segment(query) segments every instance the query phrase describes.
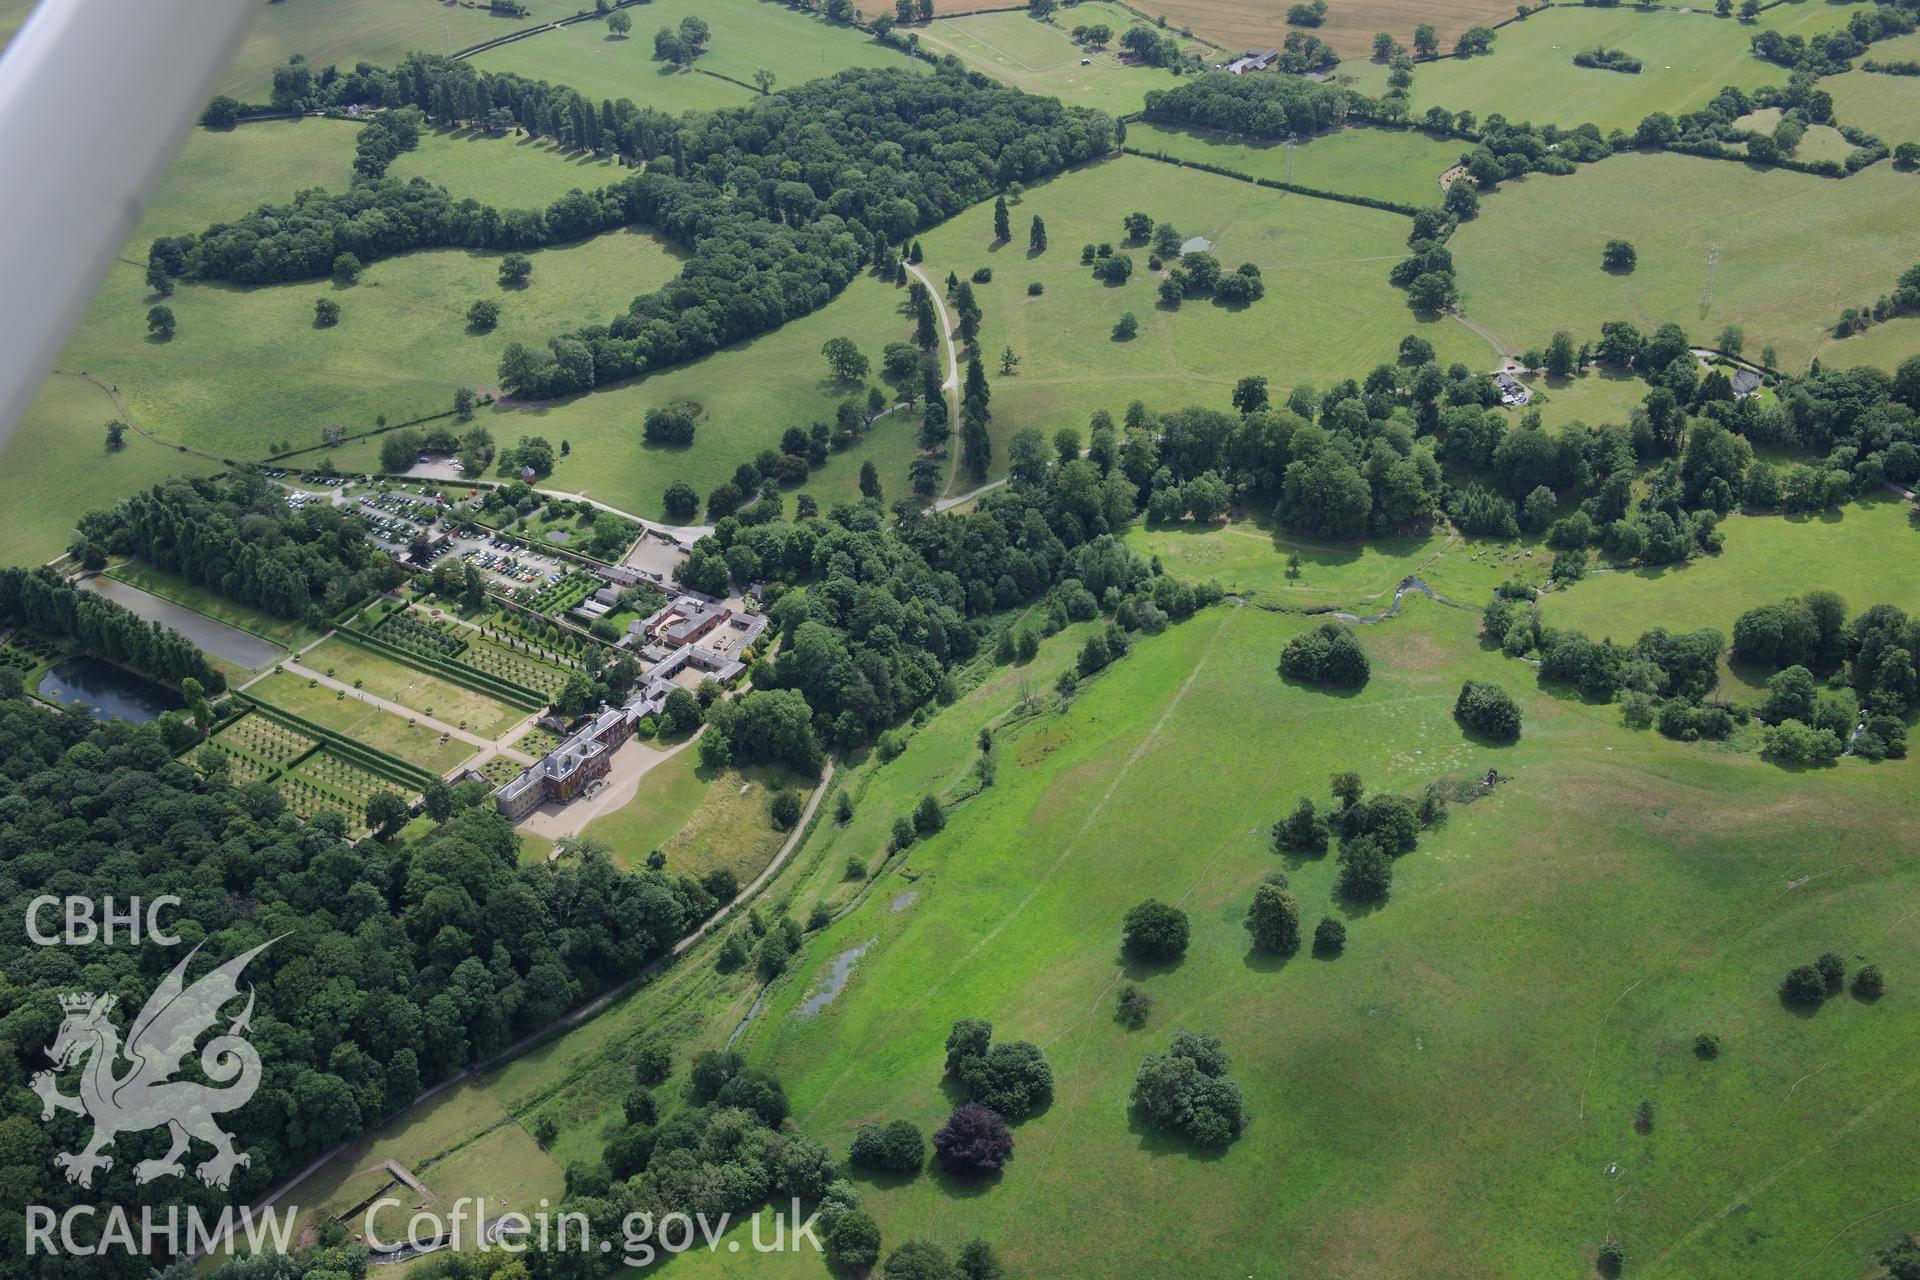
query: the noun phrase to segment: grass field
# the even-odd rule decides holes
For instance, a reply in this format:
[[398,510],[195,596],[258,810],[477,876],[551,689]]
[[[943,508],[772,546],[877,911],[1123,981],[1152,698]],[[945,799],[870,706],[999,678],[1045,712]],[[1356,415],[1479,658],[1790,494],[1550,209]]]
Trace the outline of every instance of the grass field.
[[[853,29],[755,0],[659,0],[633,12],[634,31],[627,39],[611,38],[604,25],[587,21],[478,54],[473,61],[482,70],[504,70],[569,85],[594,100],[623,98],[671,112],[745,106],[759,96],[751,76],[761,67],[776,73],[776,91],[850,67],[904,67],[912,65],[906,56]],[[660,26],[676,26],[683,16],[696,13],[708,23],[712,33],[707,53],[696,61],[693,72],[662,72],[666,64],[653,60],[653,34]]]
[[[989,1016],[999,1035],[1043,1044],[1059,1081],[1052,1110],[1018,1129],[1016,1159],[999,1183],[973,1194],[933,1177],[862,1191],[890,1237],[988,1235],[1021,1275],[1177,1270],[1200,1229],[1220,1274],[1261,1274],[1277,1251],[1297,1274],[1576,1275],[1607,1230],[1648,1261],[1670,1250],[1676,1275],[1786,1274],[1855,1217],[1920,1191],[1898,1168],[1897,1128],[1920,1114],[1897,1053],[1880,1041],[1887,1018],[1915,1015],[1843,1001],[1809,1021],[1777,1008],[1777,971],[1825,944],[1882,956],[1920,951],[1910,933],[1887,934],[1907,908],[1892,888],[1912,884],[1914,825],[1899,800],[1913,766],[1798,779],[1787,798],[1772,767],[1633,738],[1598,711],[1519,688],[1529,725],[1521,747],[1494,755],[1463,742],[1444,709],[1462,674],[1514,677],[1471,644],[1472,617],[1420,603],[1367,637],[1376,679],[1358,698],[1334,700],[1278,689],[1269,662],[1294,624],[1248,610],[1205,616],[1128,660],[1140,667],[1083,696],[1067,717],[1002,737],[1013,779],[957,811],[947,833],[913,851],[915,903],[896,914],[889,887],[825,933],[742,1042],[785,1081],[803,1129],[828,1141],[869,1118],[905,1116],[930,1128],[943,1113],[938,1046],[954,1017]],[[1399,790],[1497,762],[1512,789],[1463,811],[1399,863],[1394,899],[1377,913],[1351,917],[1346,957],[1273,964],[1248,955],[1238,917],[1258,877],[1286,865],[1309,921],[1332,909],[1327,862],[1283,863],[1266,844],[1265,823],[1339,767]],[[1225,1157],[1205,1160],[1128,1126],[1124,1100],[1135,1063],[1183,1024],[1222,1033],[1256,1115],[1254,1131]],[[1186,962],[1144,979],[1159,1005],[1147,1030],[1130,1035],[1111,1021],[1118,914],[1147,894],[1184,903],[1196,934]],[[828,957],[876,937],[837,1003],[810,1021],[792,1015]],[[1732,1047],[1719,1076],[1684,1050],[1700,1028],[1720,1028]],[[1812,1142],[1826,1176],[1777,1184],[1769,1176]],[[896,791],[876,777],[865,810],[898,813],[926,780]],[[1797,1078],[1829,1061],[1846,1075],[1779,1108]],[[1653,1135],[1635,1136],[1629,1112],[1642,1095],[1663,1109]],[[1844,1143],[1824,1143],[1874,1104],[1895,1109]],[[1860,1211],[1826,1198],[1841,1183],[1885,1193]],[[1782,892],[1795,877],[1826,872],[1827,888],[1802,898]],[[1604,894],[1615,909],[1576,923],[1573,904]],[[1176,836],[1162,821],[1170,805],[1185,813]]]
[[[1167,525],[1134,524],[1125,531],[1125,542],[1140,555],[1158,558],[1168,573],[1194,581],[1217,580],[1225,590],[1264,607],[1298,611],[1338,607],[1367,617],[1388,607],[1394,590],[1404,578],[1418,575],[1443,594],[1475,606],[1507,577],[1530,578],[1524,546],[1463,539],[1441,531],[1421,537],[1374,539],[1352,544],[1316,542],[1273,529],[1264,518],[1201,527],[1188,521]],[[1287,558],[1297,553],[1302,563],[1297,576],[1288,574]]]
[[[1021,427],[1085,429],[1091,411],[1104,407],[1117,416],[1136,397],[1158,411],[1197,403],[1225,410],[1234,381],[1249,373],[1265,374],[1278,389],[1360,375],[1379,361],[1392,359],[1400,337],[1416,331],[1432,341],[1442,365],[1459,359],[1476,368],[1490,364],[1493,355],[1480,340],[1451,322],[1421,322],[1387,281],[1387,269],[1403,252],[1409,221],[1398,215],[1283,193],[1138,157],[1122,157],[1080,169],[1032,188],[1012,211],[1013,242],[994,247],[989,209],[971,210],[922,238],[928,274],[938,282],[951,270],[964,280],[980,265],[994,268],[993,281],[972,286],[983,313],[980,344],[992,383],[996,469],[1004,464],[1006,438]],[[1184,236],[1205,236],[1227,271],[1248,260],[1262,268],[1267,297],[1243,310],[1231,310],[1204,298],[1189,299],[1176,311],[1160,305],[1146,246],[1123,247],[1122,217],[1136,209],[1174,224]],[[1134,259],[1134,274],[1124,286],[1102,285],[1078,259],[1086,242],[1112,242]],[[1035,214],[1045,219],[1051,247],[1036,258],[1027,251],[1027,226]],[[1108,336],[1123,311],[1136,315],[1140,333],[1130,342]],[[1023,360],[1015,377],[998,377],[998,354],[1010,344]],[[1029,297],[1027,284],[1042,282],[1044,295]]]
[[[1647,328],[1672,320],[1704,340],[1731,322],[1744,327],[1748,351],[1775,346],[1783,371],[1798,372],[1821,350],[1840,311],[1880,296],[1920,255],[1920,223],[1909,216],[1916,187],[1909,176],[1879,164],[1842,181],[1671,154],[1619,155],[1563,178],[1537,177],[1510,184],[1484,201],[1480,217],[1462,226],[1451,242],[1467,314],[1517,349],[1545,343],[1556,329],[1567,329],[1581,339],[1596,338],[1603,321],[1625,318]],[[1617,236],[1634,243],[1639,264],[1631,274],[1611,275],[1600,266],[1600,247]],[[1720,246],[1711,307],[1701,307],[1709,251]],[[1884,361],[1889,370],[1902,358],[1884,344],[1847,364]],[[1845,244],[1845,254],[1810,253],[1809,246]]]
[[[1909,141],[1920,141],[1920,77],[1894,75],[1857,70],[1821,79],[1818,86],[1832,95],[1835,117],[1840,123],[1873,131],[1890,147]],[[1920,32],[1874,43],[1862,59],[1887,63],[1920,60]]]
[[588,824],[581,838],[608,843],[621,866],[642,867],[649,853],[656,848],[666,853],[668,874],[699,877],[717,867],[729,869],[744,886],[766,866],[787,836],[770,824],[768,807],[773,789],[811,790],[812,783],[783,769],[759,767],[710,771],[699,767],[695,750],[681,751],[647,772],[634,799],[622,809]]
[[234,60],[214,90],[251,102],[268,100],[273,70],[295,54],[302,54],[317,70],[333,63],[349,69],[360,60],[389,68],[413,50],[442,55],[574,13],[580,7],[571,0],[523,0],[531,14],[524,18],[492,15],[483,3],[476,7],[436,0],[281,0],[263,6]]
[[261,204],[287,202],[300,190],[316,186],[335,191],[344,190],[351,181],[358,125],[347,121],[324,119],[255,121],[224,132],[199,128],[190,131],[157,193],[143,213],[125,256],[144,267],[147,247],[156,236],[203,231],[208,224],[242,215]]
[[309,688],[308,679],[289,672],[276,672],[249,686],[247,692],[254,697],[369,746],[435,772],[444,773],[476,753],[476,748],[455,738],[442,741],[438,732],[422,726],[410,726],[406,721],[350,694],[340,698],[334,690],[317,684]]
[[622,167],[612,158],[594,159],[588,152],[562,152],[554,144],[525,137],[497,138],[480,133],[442,129],[423,133],[417,150],[400,155],[387,170],[390,176],[406,180],[419,175],[457,195],[470,195],[501,208],[544,208],[573,188],[592,191],[622,178]]
[[[1633,129],[1644,116],[1660,110],[1675,115],[1700,108],[1729,84],[1748,90],[1787,83],[1788,70],[1752,55],[1749,38],[1757,31],[1769,29],[1807,37],[1844,27],[1853,6],[1797,0],[1767,9],[1752,23],[1717,18],[1706,12],[1556,7],[1500,29],[1491,55],[1469,58],[1444,57],[1416,68],[1411,105],[1416,117],[1432,106],[1475,111],[1482,119],[1497,111],[1512,119],[1571,126],[1591,122],[1604,130]],[[1574,53],[1601,45],[1640,57],[1644,70],[1636,75],[1573,66]]]
[[923,46],[938,54],[952,54],[972,68],[1027,92],[1059,98],[1068,104],[1092,107],[1118,115],[1141,110],[1147,91],[1176,87],[1178,81],[1165,69],[1123,63],[1112,48],[1099,54],[1074,42],[1069,33],[1073,26],[1106,23],[1117,37],[1131,26],[1142,25],[1140,17],[1117,5],[1093,0],[1057,11],[1051,22],[1041,22],[1022,12],[994,12],[941,20],[917,29]]
[[490,739],[527,717],[525,711],[336,637],[303,654],[300,661],[307,668],[360,688],[373,695],[386,698],[449,725]]
[[[194,130],[60,359],[60,371],[89,373],[119,391],[126,411],[116,409],[106,393],[72,376],[52,376],[5,452],[0,472],[0,541],[12,559],[40,561],[62,550],[75,517],[173,473],[211,471],[218,463],[165,448],[130,432],[124,451],[104,452],[104,422],[123,415],[165,441],[240,459],[261,458],[277,444],[315,445],[325,424],[370,430],[379,414],[397,422],[447,407],[455,384],[491,385],[506,341],[536,341],[591,314],[606,318],[677,271],[676,258],[648,235],[626,231],[535,254],[535,276],[524,290],[500,290],[493,255],[441,249],[375,263],[350,290],[322,281],[250,289],[186,284],[168,301],[181,326],[169,344],[146,340],[143,315],[153,301],[144,284],[145,247],[155,236],[192,231],[315,185],[341,190],[349,180],[355,128],[342,122],[308,120],[246,125],[227,133]],[[513,142],[431,135],[399,164],[460,192],[501,190],[544,203],[573,185],[599,183],[603,170]],[[470,334],[463,318],[469,300],[485,295],[502,301],[502,323],[493,334]],[[337,299],[344,314],[334,329],[315,329],[312,303],[321,296]],[[362,450],[367,466],[377,458],[377,443]]]
[[[464,1080],[443,1091],[428,1105],[406,1114],[351,1144],[303,1185],[295,1233],[318,1225],[322,1219],[346,1213],[373,1196],[391,1179],[382,1162],[395,1160],[426,1184],[443,1207],[463,1197],[487,1197],[489,1217],[506,1209],[529,1212],[543,1195],[558,1203],[564,1188],[564,1175],[483,1084]],[[407,1208],[375,1216],[376,1231],[385,1238],[405,1237]],[[359,1212],[348,1223],[349,1233],[359,1232],[366,1216]],[[409,1268],[403,1264],[381,1269],[403,1275]]]
[[219,469],[218,464],[177,452],[129,431],[122,450],[111,452],[105,448],[105,424],[119,415],[106,391],[77,376],[52,376],[43,384],[9,441],[0,470],[0,548],[7,563],[39,564],[65,551],[78,516],[89,510],[108,507],[121,498],[176,474],[206,474]]
[[[1281,685],[1273,657],[1307,619],[1224,605],[1151,640],[1082,691],[1067,712],[999,729],[1000,784],[954,810],[946,832],[915,846],[847,915],[817,936],[739,1042],[750,1059],[781,1076],[802,1132],[840,1148],[865,1119],[905,1117],[928,1129],[944,1114],[939,1047],[954,1017],[990,1017],[999,1036],[1039,1042],[1056,1072],[1054,1106],[1016,1129],[1017,1154],[1001,1179],[973,1188],[930,1175],[860,1188],[890,1244],[924,1234],[950,1245],[985,1234],[1019,1275],[1179,1274],[1200,1230],[1220,1274],[1266,1274],[1278,1254],[1292,1273],[1524,1277],[1587,1273],[1596,1243],[1611,1233],[1641,1265],[1675,1275],[1861,1277],[1869,1251],[1920,1223],[1905,1136],[1920,1119],[1902,1046],[1920,1023],[1920,1006],[1901,984],[1872,1006],[1843,997],[1808,1018],[1781,1009],[1773,991],[1784,969],[1827,947],[1907,973],[1920,958],[1909,910],[1920,830],[1909,812],[1915,762],[1786,774],[1766,763],[1626,731],[1612,710],[1550,695],[1473,639],[1476,615],[1412,598],[1399,618],[1361,632],[1375,675],[1362,694],[1337,699]],[[487,1103],[560,1121],[555,1161],[591,1156],[615,1115],[631,1048],[645,1037],[672,1041],[679,1072],[694,1049],[722,1044],[754,999],[750,976],[714,974],[709,943],[641,994],[485,1080]],[[1331,897],[1332,859],[1281,859],[1270,850],[1266,824],[1340,768],[1399,792],[1495,766],[1510,779],[1490,798],[1459,809],[1398,863],[1392,901],[1375,911],[1352,911]],[[899,760],[850,772],[857,816],[843,829],[822,823],[792,873],[846,899],[840,864],[877,853],[892,817],[968,772],[979,726],[1011,708],[1021,682],[1046,683],[1079,642],[1070,630],[1029,667],[1000,670],[915,735]],[[1129,1126],[1125,1097],[1136,1063],[1180,1025],[1221,1033],[1254,1115],[1253,1129],[1222,1157],[1204,1158]],[[1148,894],[1183,904],[1195,935],[1183,964],[1133,975],[1158,1002],[1147,1029],[1129,1034],[1111,1020],[1118,915]],[[1270,962],[1249,954],[1239,920],[1254,883],[1285,868],[1308,923],[1331,911],[1350,926],[1343,957]],[[1498,679],[1522,702],[1527,732],[1517,747],[1490,749],[1465,740],[1446,712],[1464,676]],[[784,1254],[743,1261],[722,1249],[675,1262],[675,1274],[815,1276],[818,1259]],[[815,1018],[793,1013],[835,955],[871,941],[842,994]],[[443,1147],[491,1122],[440,1112],[422,1115]],[[1697,1061],[1689,1045],[1705,1029],[1726,1041],[1718,1062]],[[1631,1111],[1645,1097],[1659,1108],[1651,1133],[1635,1133]],[[1352,588],[1391,589],[1399,564],[1373,582],[1356,572]]]
[[[1388,30],[1402,45],[1410,45],[1415,27],[1422,23],[1434,24],[1446,47],[1466,28],[1495,22],[1513,15],[1513,6],[1489,0],[1348,0],[1330,5],[1322,26],[1311,31],[1351,60],[1370,55],[1374,33]],[[1231,51],[1279,46],[1291,29],[1282,20],[1287,6],[1258,4],[1247,0],[1172,0],[1143,7],[1177,26],[1183,26]]]
[[[688,364],[598,392],[533,406],[493,409],[479,418],[503,441],[528,433],[572,441],[572,454],[558,460],[547,486],[566,492],[579,492],[650,518],[664,517],[662,493],[673,480],[686,480],[703,497],[761,449],[775,446],[786,426],[833,421],[835,408],[850,392],[831,379],[819,349],[832,337],[849,336],[875,364],[885,343],[911,339],[912,322],[900,313],[906,291],[863,276],[826,307],[771,332]],[[858,497],[858,474],[862,461],[875,461],[889,500],[908,494],[906,469],[916,450],[917,414],[881,417],[852,450],[835,454],[800,487],[825,504]],[[704,410],[693,445],[681,448],[649,444],[641,435],[646,410],[676,401],[697,402]],[[359,455],[371,463],[373,449]]]
[[[1803,162],[1833,161],[1843,163],[1854,148],[1838,130],[1832,126],[1815,124],[1807,127],[1792,157]],[[1733,122],[1739,129],[1772,131],[1781,121],[1783,113],[1779,107],[1757,109]]]
[[1572,378],[1554,379],[1540,373],[1522,378],[1534,393],[1525,408],[1507,411],[1516,421],[1527,410],[1538,409],[1544,426],[1555,430],[1577,421],[1588,426],[1628,422],[1634,409],[1641,406],[1650,388],[1645,382],[1625,371],[1593,367]]
[[1416,206],[1438,204],[1444,195],[1437,179],[1458,162],[1464,150],[1461,141],[1433,138],[1420,132],[1385,129],[1350,128],[1308,139],[1292,149],[1291,174],[1286,144],[1240,138],[1231,135],[1183,131],[1142,122],[1129,127],[1128,145],[1147,151],[1162,152],[1174,158],[1222,166],[1252,176]]
[[584,838],[605,843],[620,866],[643,867],[649,853],[670,841],[683,827],[708,794],[713,775],[699,768],[695,750],[683,750],[654,766],[645,774],[633,799],[621,809],[591,822],[582,834]]
[[[1920,351],[1920,317],[1899,317],[1872,326],[1865,333],[1852,335],[1844,339],[1824,338],[1814,352],[1827,365],[1837,365],[1848,368],[1866,365],[1890,371]],[[1870,300],[1863,295],[1859,303],[1865,304]]]
[[1748,609],[1815,589],[1834,590],[1847,602],[1849,620],[1874,604],[1889,603],[1920,612],[1920,536],[1907,523],[1908,504],[1887,494],[1852,504],[1836,513],[1793,517],[1730,516],[1723,524],[1726,544],[1720,554],[1677,566],[1596,575],[1546,597],[1541,616],[1550,625],[1577,629],[1627,643],[1655,625],[1677,632],[1712,626],[1730,639],[1734,621]]
[[[264,457],[276,442],[298,447],[316,445],[328,424],[362,432],[373,428],[380,414],[394,423],[444,411],[457,385],[493,386],[501,351],[512,340],[540,343],[563,328],[618,315],[636,294],[651,290],[678,273],[678,258],[647,233],[624,229],[574,244],[534,251],[534,276],[523,289],[503,289],[498,282],[498,253],[445,249],[418,252],[371,264],[352,287],[317,281],[258,287],[183,285],[168,302],[180,326],[169,342],[147,340],[143,316],[150,301],[142,268],[117,262],[62,359],[64,367],[80,367],[118,384],[136,421],[163,437],[227,456]],[[490,333],[472,333],[464,317],[471,300],[485,297],[501,303],[501,323]],[[313,304],[322,297],[338,302],[342,318],[331,328],[316,328]]]

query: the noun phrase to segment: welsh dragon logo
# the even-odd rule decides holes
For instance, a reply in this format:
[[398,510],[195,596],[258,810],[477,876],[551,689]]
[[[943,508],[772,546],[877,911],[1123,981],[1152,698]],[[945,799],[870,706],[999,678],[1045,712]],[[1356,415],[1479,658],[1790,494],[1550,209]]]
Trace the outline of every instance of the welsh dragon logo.
[[[90,1117],[95,1125],[91,1140],[80,1152],[55,1155],[68,1180],[90,1189],[95,1171],[112,1169],[113,1159],[102,1152],[121,1134],[167,1126],[172,1145],[164,1156],[137,1163],[134,1181],[143,1184],[164,1176],[186,1176],[182,1159],[195,1139],[213,1147],[214,1154],[194,1170],[202,1183],[225,1190],[235,1168],[250,1164],[250,1156],[234,1149],[232,1136],[215,1123],[214,1114],[236,1110],[253,1096],[262,1078],[259,1054],[246,1037],[255,1003],[251,986],[247,988],[245,1008],[199,1051],[199,1067],[210,1084],[171,1078],[182,1071],[199,1038],[219,1020],[221,1008],[240,996],[239,974],[272,940],[219,966],[188,986],[183,978],[199,947],[180,961],[154,991],[129,1028],[124,1046],[109,1016],[117,997],[87,993],[61,996],[65,1018],[48,1053],[55,1069],[37,1073],[30,1084],[43,1102],[42,1120],[51,1119],[56,1109]],[[59,1094],[55,1075],[81,1063],[78,1096]]]

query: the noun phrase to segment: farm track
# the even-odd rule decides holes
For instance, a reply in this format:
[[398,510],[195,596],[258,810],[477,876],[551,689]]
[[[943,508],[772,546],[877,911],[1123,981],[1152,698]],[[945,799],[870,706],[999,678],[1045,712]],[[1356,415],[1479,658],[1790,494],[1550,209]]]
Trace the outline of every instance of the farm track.
[[917,264],[903,263],[907,271],[928,289],[941,324],[947,357],[948,373],[941,387],[947,394],[950,427],[948,447],[949,460],[955,465],[949,467],[946,482],[942,492],[943,501],[950,493],[958,458],[958,436],[960,425],[956,391],[960,382],[956,347],[951,319],[940,292]]

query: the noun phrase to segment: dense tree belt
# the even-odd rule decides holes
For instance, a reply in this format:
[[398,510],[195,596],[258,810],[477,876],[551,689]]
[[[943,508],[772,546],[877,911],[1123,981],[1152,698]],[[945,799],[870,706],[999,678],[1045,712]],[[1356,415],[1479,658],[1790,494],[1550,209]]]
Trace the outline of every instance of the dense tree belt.
[[[250,1103],[220,1117],[252,1159],[224,1193],[181,1178],[161,1185],[170,1202],[219,1206],[253,1199],[317,1154],[398,1112],[430,1083],[497,1053],[519,1036],[640,971],[715,906],[702,888],[655,871],[622,872],[597,853],[551,866],[520,867],[514,829],[492,811],[484,784],[437,796],[444,823],[412,844],[349,843],[338,814],[298,822],[271,784],[232,785],[221,768],[204,775],[174,760],[162,728],[44,713],[17,695],[0,697],[0,763],[7,782],[0,810],[0,899],[18,920],[36,894],[183,899],[166,923],[211,964],[278,938],[244,973],[256,997],[251,1031],[265,1074]],[[19,1205],[149,1203],[156,1188],[135,1189],[136,1158],[161,1152],[166,1134],[122,1134],[112,1169],[96,1174],[91,1191],[68,1185],[50,1156],[85,1143],[88,1118],[63,1114],[43,1126],[38,1097],[20,1085],[41,1068],[62,1016],[59,991],[116,992],[130,1017],[185,950],[154,946],[37,947],[17,929],[0,956],[8,980],[0,1006],[0,1060],[14,1085],[0,1101],[0,1174],[14,1190],[5,1212],[16,1219],[0,1265],[20,1250]],[[87,1275],[146,1274],[117,1255],[87,1261]]]
[[325,620],[366,595],[395,586],[405,574],[391,558],[368,541],[360,518],[325,503],[310,503],[295,511],[286,502],[286,491],[248,468],[225,479],[172,479],[127,499],[112,509],[90,513],[79,521],[79,542],[107,553],[139,556],[149,564],[215,590],[220,595],[281,617]]
[[1221,130],[1264,138],[1283,138],[1293,134],[1307,136],[1338,126],[1350,118],[1371,119],[1377,106],[1371,98],[1331,84],[1286,76],[1238,75],[1215,73],[1190,77],[1176,88],[1148,92],[1142,117],[1153,122]]
[[133,668],[172,684],[191,677],[205,689],[217,693],[225,688],[225,677],[210,666],[197,648],[176,630],[142,619],[115,601],[64,579],[50,569],[0,568],[0,626],[26,628],[75,641],[83,652]]
[[362,151],[362,180],[345,192],[303,191],[288,205],[265,206],[232,223],[154,241],[149,266],[168,277],[260,283],[321,277],[345,254],[361,262],[427,247],[520,249],[575,240],[623,225],[645,226],[689,253],[682,275],[611,322],[555,336],[543,350],[509,346],[501,367],[501,385],[514,394],[538,398],[567,394],[681,362],[776,327],[825,304],[883,250],[1016,182],[1030,182],[1113,150],[1117,129],[1107,115],[1014,90],[945,65],[932,76],[902,69],[845,71],[739,108],[677,118],[615,102],[596,109],[571,90],[416,54],[392,74],[365,67],[328,85],[325,103],[414,107],[436,124],[553,134],[566,144],[621,152],[646,164],[646,172],[591,192],[572,191],[541,211],[496,209],[425,183],[381,178],[389,150],[406,146],[405,125],[383,129],[380,146]]

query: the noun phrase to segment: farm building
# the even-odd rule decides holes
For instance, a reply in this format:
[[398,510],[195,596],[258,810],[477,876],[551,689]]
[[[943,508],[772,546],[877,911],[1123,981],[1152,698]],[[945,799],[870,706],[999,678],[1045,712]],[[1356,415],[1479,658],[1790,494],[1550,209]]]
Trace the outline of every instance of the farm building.
[[1248,50],[1239,58],[1224,65],[1222,69],[1231,74],[1237,75],[1266,70],[1277,60],[1279,53],[1277,47],[1263,50]]

